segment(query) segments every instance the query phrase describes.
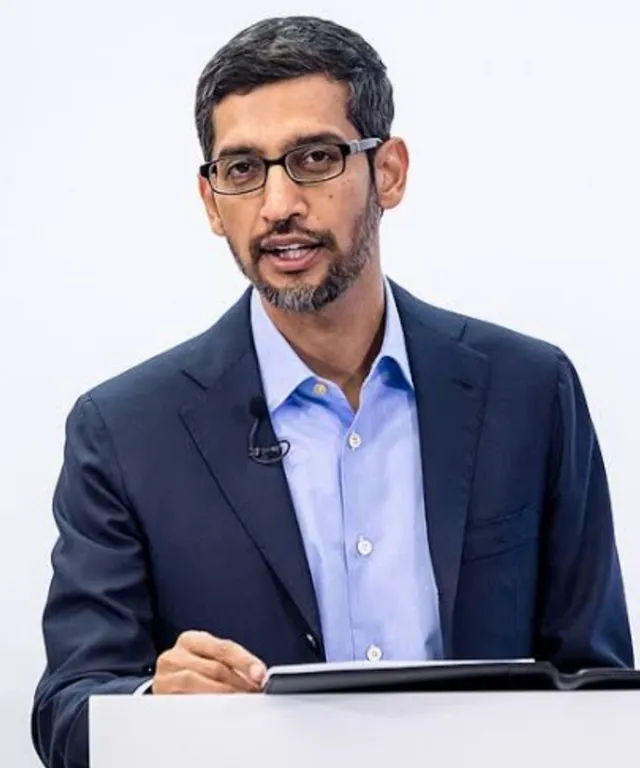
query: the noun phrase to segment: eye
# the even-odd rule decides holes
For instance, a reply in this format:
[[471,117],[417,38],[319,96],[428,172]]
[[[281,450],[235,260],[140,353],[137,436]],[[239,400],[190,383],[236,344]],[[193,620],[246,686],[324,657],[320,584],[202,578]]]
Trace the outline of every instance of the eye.
[[327,165],[336,161],[337,159],[335,150],[324,147],[316,147],[307,150],[299,156],[299,163],[304,166],[310,167],[318,165]]
[[316,145],[299,149],[290,156],[290,166],[298,178],[313,180],[325,178],[334,175],[343,162],[340,148],[330,145]]
[[260,163],[259,159],[244,156],[236,158],[228,158],[221,162],[219,168],[219,173],[222,180],[236,181],[241,181],[254,176],[260,171]]
[[329,153],[324,149],[315,149],[310,151],[309,151],[305,157],[306,160],[309,164],[325,162],[330,159]]
[[232,177],[236,177],[245,175],[251,173],[255,168],[255,163],[246,160],[236,161],[227,168],[227,174]]

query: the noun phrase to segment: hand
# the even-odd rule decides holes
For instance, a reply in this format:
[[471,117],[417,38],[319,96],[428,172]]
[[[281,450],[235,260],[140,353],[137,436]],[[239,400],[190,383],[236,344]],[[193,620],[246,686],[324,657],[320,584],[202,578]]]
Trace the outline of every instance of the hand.
[[166,651],[158,657],[152,688],[153,694],[182,693],[215,693],[258,692],[266,671],[264,663],[240,645],[229,640],[223,640],[203,631],[189,631],[180,635],[174,647]]

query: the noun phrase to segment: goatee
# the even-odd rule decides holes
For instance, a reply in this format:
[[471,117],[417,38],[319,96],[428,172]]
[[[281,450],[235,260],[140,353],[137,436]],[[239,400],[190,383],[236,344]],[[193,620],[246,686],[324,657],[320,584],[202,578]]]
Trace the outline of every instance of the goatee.
[[[377,240],[380,215],[380,208],[372,185],[363,210],[355,222],[351,248],[348,252],[334,255],[324,279],[318,286],[303,282],[281,288],[277,288],[261,278],[259,272],[259,261],[265,257],[257,244],[252,244],[251,251],[253,269],[249,270],[242,262],[232,243],[228,240],[229,246],[240,269],[264,298],[275,308],[298,313],[310,313],[321,309],[345,294],[356,281],[373,254]],[[326,247],[336,253],[335,239],[331,233],[302,232],[289,218],[268,234],[284,234],[299,233],[312,236],[321,240]]]

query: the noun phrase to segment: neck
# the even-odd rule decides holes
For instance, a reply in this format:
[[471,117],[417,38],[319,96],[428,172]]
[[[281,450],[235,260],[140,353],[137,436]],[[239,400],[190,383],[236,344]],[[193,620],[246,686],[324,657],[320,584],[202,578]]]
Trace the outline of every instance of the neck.
[[266,311],[278,329],[299,356],[316,375],[334,382],[344,391],[352,405],[357,408],[360,389],[381,346],[384,332],[384,315],[385,305],[383,277],[380,269],[374,262],[366,266],[356,282],[343,296],[317,312],[302,314],[277,309],[264,302]]

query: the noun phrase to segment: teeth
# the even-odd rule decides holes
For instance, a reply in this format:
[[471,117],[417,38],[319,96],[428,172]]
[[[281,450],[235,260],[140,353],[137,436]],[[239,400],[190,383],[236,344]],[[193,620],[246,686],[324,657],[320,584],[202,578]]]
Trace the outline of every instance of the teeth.
[[290,246],[286,246],[273,249],[273,252],[280,258],[290,260],[295,260],[300,258],[305,254],[303,253],[315,247],[314,245],[292,245]]
[[282,252],[296,250],[309,249],[307,248],[313,247],[309,244],[293,244],[295,245],[284,246],[278,247],[274,249],[275,251]]

